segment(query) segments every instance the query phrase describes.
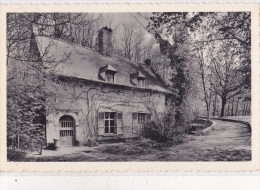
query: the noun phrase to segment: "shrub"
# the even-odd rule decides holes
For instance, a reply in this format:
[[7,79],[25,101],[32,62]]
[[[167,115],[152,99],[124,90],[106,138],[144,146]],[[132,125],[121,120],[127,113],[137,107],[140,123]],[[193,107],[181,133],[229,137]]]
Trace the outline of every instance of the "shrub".
[[142,132],[142,136],[143,136],[146,138],[148,138],[157,142],[173,142],[174,144],[178,144],[183,142],[183,140],[185,133],[186,127],[184,126],[178,126],[175,124],[175,120],[174,115],[170,113],[166,113],[162,118],[157,120],[158,121],[153,121],[144,125]]
[[24,161],[24,159],[27,153],[25,151],[19,150],[9,149],[8,147],[7,152],[7,160],[10,161],[16,161],[14,162],[20,161]]
[[99,143],[95,140],[97,139],[91,138],[89,139],[88,139],[82,143],[83,146],[94,147],[92,146],[97,146],[98,144]]

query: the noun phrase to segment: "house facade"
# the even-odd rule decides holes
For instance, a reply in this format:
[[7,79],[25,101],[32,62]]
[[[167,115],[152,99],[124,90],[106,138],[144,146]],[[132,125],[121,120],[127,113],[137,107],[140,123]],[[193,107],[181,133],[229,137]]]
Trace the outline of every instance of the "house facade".
[[99,30],[97,51],[92,49],[72,44],[59,40],[41,36],[35,37],[35,46],[41,56],[42,62],[55,64],[55,75],[58,76],[58,81],[51,87],[55,93],[52,104],[48,111],[46,131],[47,143],[53,143],[54,139],[58,142],[59,146],[70,146],[83,145],[90,139],[101,139],[113,137],[127,138],[137,136],[140,132],[144,124],[156,118],[167,109],[167,97],[173,95],[165,87],[163,83],[157,79],[150,68],[150,60],[148,59],[143,63],[135,63],[112,55],[112,30],[106,27]]

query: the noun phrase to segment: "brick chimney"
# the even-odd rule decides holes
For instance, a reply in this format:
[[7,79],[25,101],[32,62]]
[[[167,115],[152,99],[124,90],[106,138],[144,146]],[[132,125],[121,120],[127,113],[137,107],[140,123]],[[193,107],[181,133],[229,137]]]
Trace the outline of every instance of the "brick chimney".
[[104,27],[100,29],[98,35],[98,52],[99,52],[104,55],[108,56],[112,56],[112,33],[113,33],[112,29],[111,29],[107,27]]

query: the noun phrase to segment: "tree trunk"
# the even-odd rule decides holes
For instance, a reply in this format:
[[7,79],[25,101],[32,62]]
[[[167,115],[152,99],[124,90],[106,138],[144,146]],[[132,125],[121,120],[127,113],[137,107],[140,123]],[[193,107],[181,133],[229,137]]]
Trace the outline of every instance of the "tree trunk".
[[237,102],[236,109],[235,116],[237,116],[238,107],[239,99],[238,97]]
[[208,100],[209,104],[209,108],[208,115],[210,115],[211,106],[212,98],[212,94],[210,90],[209,98],[209,102]]
[[40,144],[40,150],[39,154],[42,155],[42,148],[43,146],[41,141]]
[[228,107],[227,114],[229,117],[230,113],[229,115],[230,109],[230,101],[228,101]]
[[215,93],[215,98],[213,106],[214,106],[213,109],[213,116],[215,116],[216,108],[217,95]]
[[220,117],[224,117],[225,113],[224,114],[225,110],[226,100],[227,102],[226,97],[225,95],[225,97],[221,97],[222,102],[221,107],[221,112]]
[[251,101],[248,101],[247,111],[247,115],[251,115]]
[[209,121],[209,114],[210,116],[209,109],[209,105],[207,101],[206,106],[207,104],[207,121]]
[[244,101],[243,106],[242,114],[244,117],[245,113],[245,109],[246,101]]
[[232,116],[234,115],[234,96],[232,102],[231,117]]

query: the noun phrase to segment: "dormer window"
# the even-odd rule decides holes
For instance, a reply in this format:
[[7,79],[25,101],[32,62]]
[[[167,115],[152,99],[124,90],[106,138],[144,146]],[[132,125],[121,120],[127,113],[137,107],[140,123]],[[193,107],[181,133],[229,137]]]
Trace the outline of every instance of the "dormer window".
[[106,74],[106,82],[114,83],[114,77],[115,73],[110,71],[107,71]]
[[110,83],[114,83],[115,81],[115,75],[117,72],[111,65],[107,65],[105,66],[100,68],[99,73],[99,79],[102,80],[103,80]]
[[146,77],[139,71],[135,73],[130,75],[131,82],[135,85],[139,87],[145,87],[145,81]]

